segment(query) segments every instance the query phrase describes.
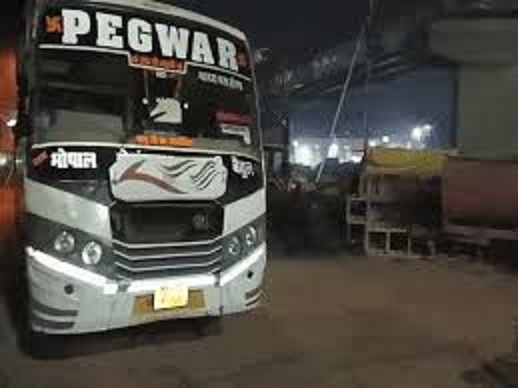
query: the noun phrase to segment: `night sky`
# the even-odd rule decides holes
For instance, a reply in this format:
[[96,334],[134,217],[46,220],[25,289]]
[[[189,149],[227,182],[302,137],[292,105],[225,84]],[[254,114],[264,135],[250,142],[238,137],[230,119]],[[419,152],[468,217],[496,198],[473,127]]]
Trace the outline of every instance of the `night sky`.
[[[280,52],[297,56],[304,53],[311,54],[333,46],[349,38],[358,32],[360,26],[368,12],[369,0],[266,0],[254,1],[232,0],[168,0],[169,3],[185,7],[227,22],[245,31],[255,47],[268,47]],[[385,20],[412,9],[417,3],[428,2],[434,2],[434,0],[377,0],[377,15]]]
[[228,22],[237,26],[246,32],[256,47],[269,47],[280,50],[296,50],[317,48],[321,45],[329,46],[347,38],[357,29],[360,22],[367,10],[368,1],[364,0],[309,0],[303,1],[281,0],[266,0],[245,2],[241,0],[221,0],[208,2],[184,0],[185,5],[195,4],[192,8],[214,17]]

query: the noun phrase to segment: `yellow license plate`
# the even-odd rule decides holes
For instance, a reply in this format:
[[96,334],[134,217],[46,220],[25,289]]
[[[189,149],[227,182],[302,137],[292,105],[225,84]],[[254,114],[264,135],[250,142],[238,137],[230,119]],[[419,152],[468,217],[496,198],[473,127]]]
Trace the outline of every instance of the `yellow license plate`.
[[189,302],[189,289],[186,287],[176,287],[172,288],[168,287],[163,287],[155,291],[153,301],[154,302],[153,307],[155,311],[167,310],[171,309],[180,308],[187,306]]
[[158,310],[155,309],[155,295],[153,294],[144,295],[136,297],[134,302],[133,315],[138,317],[149,316],[153,316],[157,314],[168,314],[169,311],[173,312],[197,311],[205,309],[205,305],[206,307],[204,292],[200,290],[189,290],[188,303],[184,306]]

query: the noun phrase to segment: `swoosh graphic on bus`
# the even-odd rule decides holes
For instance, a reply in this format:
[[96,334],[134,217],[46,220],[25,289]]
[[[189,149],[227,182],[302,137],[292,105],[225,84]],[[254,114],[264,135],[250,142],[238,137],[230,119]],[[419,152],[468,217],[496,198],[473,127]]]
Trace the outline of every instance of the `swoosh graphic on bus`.
[[211,167],[210,169],[206,171],[203,175],[200,176],[196,179],[193,178],[193,180],[197,186],[198,187],[207,187],[203,185],[209,180],[213,181],[215,177],[216,177],[221,174],[214,168],[216,167]]
[[154,185],[166,191],[171,193],[182,194],[186,194],[186,192],[180,190],[166,182],[158,178],[151,175],[145,173],[139,172],[140,167],[146,162],[144,161],[140,161],[130,166],[114,184],[120,184],[124,182],[133,181],[139,181]]
[[[192,161],[186,161],[176,165],[170,166],[161,165],[166,172],[167,175],[172,178],[177,178],[198,166]],[[202,168],[196,175],[190,177],[195,181],[209,168],[213,165],[215,165],[215,161],[208,161]]]
[[193,162],[192,164],[188,164],[179,169],[173,170],[173,172],[169,172],[171,171],[166,168],[166,166],[162,166],[166,175],[173,179],[179,178],[181,176],[185,174],[197,166]]
[[[210,162],[205,163],[201,169],[194,175],[189,175],[189,177],[198,190],[201,191],[205,190],[221,173],[216,168],[217,164],[213,161],[208,161]],[[177,178],[182,175],[186,174],[190,170],[197,166],[188,164],[184,164],[185,168],[184,168],[179,172],[174,174],[166,173],[169,177],[173,179]],[[170,167],[162,166],[164,170],[170,171],[174,170],[175,166]]]
[[199,184],[203,182],[207,177],[217,172],[214,167],[209,167],[208,169],[204,169],[206,170],[202,173],[195,176],[191,176],[191,178],[195,184]]
[[201,191],[205,189],[218,177],[219,173],[214,173],[216,174],[210,175],[208,180],[206,180],[204,184],[200,184],[198,187],[199,190]]
[[195,181],[199,181],[203,175],[208,171],[206,170],[214,169],[216,165],[214,161],[209,161],[211,162],[207,162],[198,174],[195,175],[190,177]]
[[188,170],[196,165],[194,161],[190,160],[186,160],[188,161],[181,162],[177,164],[170,166],[163,165],[162,167],[169,173],[173,174],[177,174],[180,170],[184,171]]

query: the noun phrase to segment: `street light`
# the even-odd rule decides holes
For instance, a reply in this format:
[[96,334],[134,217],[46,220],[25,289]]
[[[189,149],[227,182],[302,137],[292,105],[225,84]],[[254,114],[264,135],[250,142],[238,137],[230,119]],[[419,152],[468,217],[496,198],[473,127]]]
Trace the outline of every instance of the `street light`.
[[339,148],[338,144],[334,143],[330,146],[328,154],[328,158],[333,159],[338,158]]
[[411,138],[415,141],[421,143],[426,137],[430,135],[433,128],[431,125],[427,124],[426,125],[414,127],[411,131]]
[[412,139],[418,142],[420,142],[423,140],[425,131],[424,127],[421,127],[419,126],[412,129],[411,134]]
[[312,164],[313,158],[313,154],[311,148],[308,146],[304,145],[299,148],[298,157],[298,159],[297,157],[299,163],[306,166],[310,166]]

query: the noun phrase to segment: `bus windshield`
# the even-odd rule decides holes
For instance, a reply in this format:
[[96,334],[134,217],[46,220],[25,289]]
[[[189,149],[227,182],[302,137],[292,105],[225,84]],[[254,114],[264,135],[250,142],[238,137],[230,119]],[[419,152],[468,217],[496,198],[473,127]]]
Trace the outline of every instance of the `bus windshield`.
[[[168,24],[159,24],[160,16],[148,17],[147,21],[120,12],[111,14],[115,20],[120,20],[119,29],[114,29],[111,34],[119,33],[122,42],[136,39],[125,33],[124,21],[140,20],[140,27],[158,25],[169,28],[169,33],[180,30],[180,37],[184,36],[186,45],[192,45],[181,53],[179,47],[174,48],[182,59],[164,56],[164,37],[156,36],[151,41],[155,48],[140,47],[144,53],[135,51],[136,44],[117,49],[98,46],[101,26],[92,26],[99,19],[98,10],[75,11],[75,19],[67,22],[65,9],[51,9],[45,17],[38,44],[35,73],[36,83],[34,110],[35,135],[38,142],[66,142],[71,141],[123,143],[143,134],[190,137],[210,148],[227,147],[255,153],[259,147],[255,91],[248,50],[245,43],[198,24],[195,33],[193,23],[167,18]],[[84,29],[75,35],[75,46],[66,41],[66,25],[80,26],[82,18],[88,17],[91,34]],[[223,42],[222,34],[225,38],[225,58],[218,60],[217,53],[223,49],[216,44]],[[228,60],[230,51],[235,53],[235,63]],[[203,30],[206,38],[196,40],[196,33],[201,34]],[[184,27],[183,36],[179,26]],[[164,31],[157,27],[156,32]],[[223,66],[227,60],[227,69]],[[216,36],[212,43],[211,36]]]

